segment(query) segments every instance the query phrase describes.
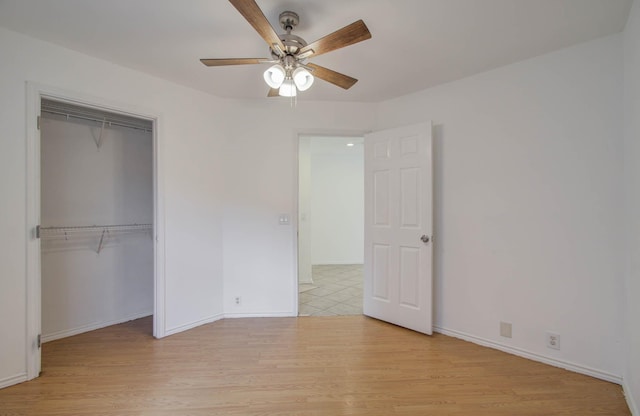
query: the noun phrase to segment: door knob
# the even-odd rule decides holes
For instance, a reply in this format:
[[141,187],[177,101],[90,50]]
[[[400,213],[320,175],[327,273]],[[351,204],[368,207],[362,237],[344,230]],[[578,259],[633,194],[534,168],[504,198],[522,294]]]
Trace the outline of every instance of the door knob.
[[428,243],[430,240],[428,236],[426,235],[422,235],[421,238],[420,238],[423,243]]

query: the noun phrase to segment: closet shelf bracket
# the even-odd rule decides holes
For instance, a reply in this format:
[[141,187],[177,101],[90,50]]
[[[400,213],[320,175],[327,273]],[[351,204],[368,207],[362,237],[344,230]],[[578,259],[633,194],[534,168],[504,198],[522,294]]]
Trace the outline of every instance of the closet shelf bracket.
[[[103,229],[101,235],[98,247],[96,253],[99,254],[100,254],[101,251],[103,246],[105,234],[106,233],[108,237],[108,231],[107,229]],[[65,236],[66,238],[66,235]]]
[[104,131],[106,122],[107,122],[105,117],[102,121],[100,132],[98,138],[94,138],[94,141],[96,145],[98,150],[100,150],[101,149],[103,136]]

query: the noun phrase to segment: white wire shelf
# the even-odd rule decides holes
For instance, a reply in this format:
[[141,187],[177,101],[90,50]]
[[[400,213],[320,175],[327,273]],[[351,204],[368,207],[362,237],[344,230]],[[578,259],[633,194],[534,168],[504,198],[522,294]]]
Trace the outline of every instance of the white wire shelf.
[[66,240],[72,237],[77,236],[99,235],[100,239],[96,251],[98,254],[102,249],[106,239],[113,235],[127,233],[145,232],[153,230],[153,224],[118,224],[116,225],[99,225],[77,226],[39,226],[37,229],[37,235],[39,238],[48,239],[62,238]]
[[40,237],[62,235],[76,233],[92,233],[105,231],[106,232],[120,232],[153,230],[153,224],[119,224],[117,225],[100,225],[78,226],[53,226],[47,227],[43,226],[39,227]]

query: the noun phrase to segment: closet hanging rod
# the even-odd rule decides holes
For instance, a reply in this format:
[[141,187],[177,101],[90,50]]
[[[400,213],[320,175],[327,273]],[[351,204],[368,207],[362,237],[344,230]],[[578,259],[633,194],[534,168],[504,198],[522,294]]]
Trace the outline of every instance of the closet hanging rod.
[[100,118],[88,116],[73,114],[66,112],[58,111],[46,108],[42,108],[41,112],[57,115],[64,116],[68,118],[73,118],[100,123],[106,122],[111,126],[116,126],[138,130],[146,132],[152,132],[152,128],[149,128],[128,123],[119,121],[111,120],[107,118],[100,119]]

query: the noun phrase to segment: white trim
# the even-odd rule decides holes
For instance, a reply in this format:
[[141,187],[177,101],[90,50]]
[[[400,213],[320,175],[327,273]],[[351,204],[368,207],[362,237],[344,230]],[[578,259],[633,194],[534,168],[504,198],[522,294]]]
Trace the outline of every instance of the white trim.
[[106,327],[123,323],[153,315],[152,310],[131,315],[127,317],[111,321],[105,321],[65,330],[60,331],[49,334],[42,334],[42,343],[50,342],[55,340],[72,336]]
[[154,254],[154,336],[159,339],[165,336],[165,240],[164,179],[163,175],[164,169],[162,131],[163,133],[162,118],[155,112],[129,105],[110,101],[103,98],[90,96],[33,82],[27,80],[26,85],[26,176],[27,180],[26,205],[26,218],[25,231],[27,235],[26,246],[26,334],[25,344],[27,381],[36,377],[40,374],[40,353],[35,341],[41,330],[41,297],[40,242],[35,237],[35,228],[40,222],[40,173],[39,168],[40,146],[40,134],[36,124],[40,111],[41,97],[145,119],[153,122],[153,145],[154,187],[153,191],[154,201],[154,233],[155,237]]
[[444,335],[450,336],[477,344],[495,349],[518,356],[546,364],[589,376],[618,384],[622,384],[622,377],[614,374],[566,361],[548,357],[522,349],[506,345],[459,331],[447,329],[439,326],[434,325],[433,330]]
[[300,174],[299,169],[299,153],[300,133],[297,131],[293,131],[293,151],[294,155],[293,166],[293,200],[291,220],[292,227],[293,253],[293,279],[292,283],[293,295],[293,312],[297,317],[299,314],[299,286],[300,282],[299,277],[299,194],[299,178]]
[[0,379],[0,389],[1,389],[17,384],[27,381],[27,375],[26,373],[22,373],[17,375],[5,378],[4,379]]
[[632,415],[635,416],[640,416],[640,412],[638,406],[635,401],[634,398],[631,393],[632,390],[628,384],[626,380],[623,379],[622,388],[623,386],[623,392],[628,406]]
[[159,339],[166,336],[166,292],[165,265],[166,259],[165,255],[166,251],[165,232],[164,167],[164,143],[163,139],[164,125],[164,119],[157,114],[153,119],[153,159],[154,229],[155,233],[154,237],[155,241],[154,254],[154,269],[155,273],[154,284],[154,305],[153,336]]
[[165,336],[168,336],[183,332],[187,330],[223,319],[225,317],[222,313],[213,316],[196,321],[192,323],[187,324],[172,328],[168,328],[165,332]]
[[25,290],[26,316],[25,345],[26,377],[27,381],[39,376],[41,365],[41,356],[36,340],[41,328],[41,299],[40,240],[36,238],[35,229],[40,222],[40,138],[37,126],[37,118],[40,114],[40,91],[37,85],[27,82],[26,113],[25,117],[26,121],[25,129],[26,135],[26,221],[25,225],[26,241],[26,285]]

